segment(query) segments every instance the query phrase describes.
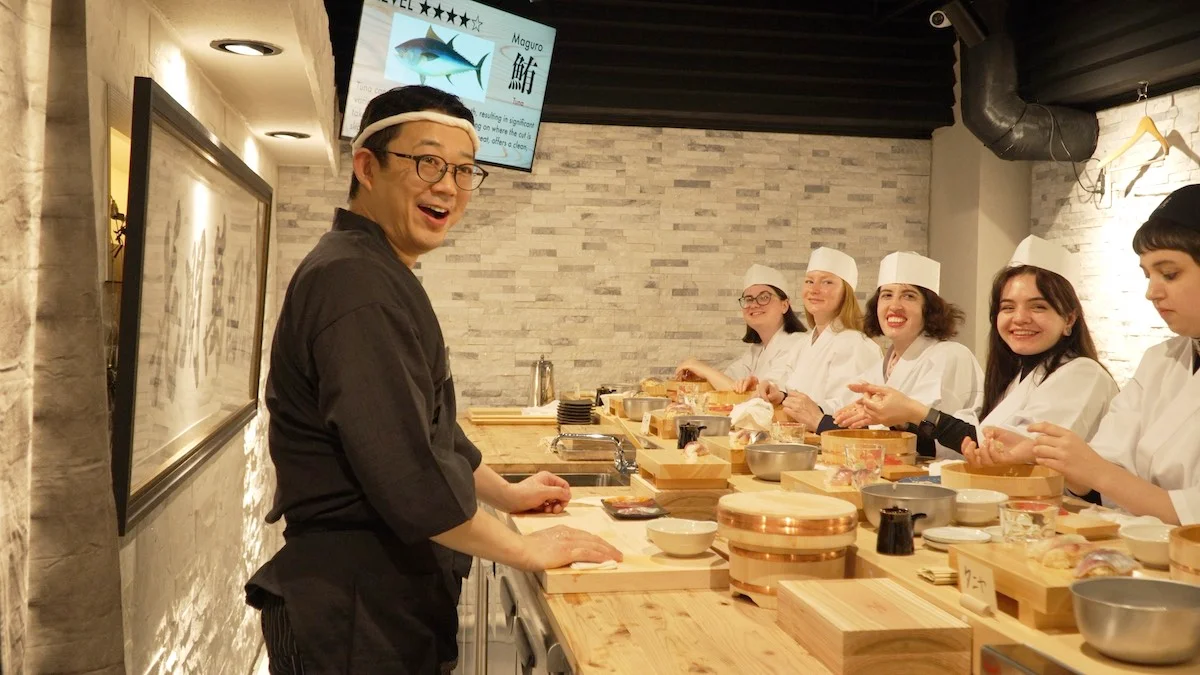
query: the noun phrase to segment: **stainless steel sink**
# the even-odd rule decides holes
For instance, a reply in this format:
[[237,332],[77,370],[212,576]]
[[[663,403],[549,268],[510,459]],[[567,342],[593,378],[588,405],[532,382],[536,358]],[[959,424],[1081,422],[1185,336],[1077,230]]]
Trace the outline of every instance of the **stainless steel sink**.
[[[629,486],[629,477],[615,472],[604,472],[602,473],[561,473],[557,475],[565,480],[572,487],[596,487],[619,486]],[[501,474],[507,480],[514,483],[522,481],[532,475],[528,473]]]

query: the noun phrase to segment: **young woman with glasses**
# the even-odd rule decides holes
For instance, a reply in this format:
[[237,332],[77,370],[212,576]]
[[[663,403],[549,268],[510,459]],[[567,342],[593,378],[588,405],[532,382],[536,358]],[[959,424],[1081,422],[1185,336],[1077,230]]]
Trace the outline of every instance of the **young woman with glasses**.
[[770,381],[780,385],[785,383],[794,365],[805,328],[792,309],[787,291],[788,286],[782,273],[772,268],[756,264],[751,266],[744,276],[742,293],[738,300],[746,326],[746,332],[742,340],[750,345],[746,352],[722,371],[695,358],[687,358],[676,368],[676,379],[702,378],[718,390],[732,390],[740,393],[754,390],[760,382]]

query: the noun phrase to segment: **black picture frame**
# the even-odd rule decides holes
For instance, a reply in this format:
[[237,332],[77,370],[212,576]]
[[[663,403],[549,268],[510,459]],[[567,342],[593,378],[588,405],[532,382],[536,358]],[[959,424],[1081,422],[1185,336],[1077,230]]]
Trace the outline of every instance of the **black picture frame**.
[[[134,83],[130,165],[116,381],[111,430],[113,487],[120,535],[163,500],[249,423],[258,410],[273,188],[152,79],[138,76]],[[217,273],[203,278],[209,226],[207,218],[191,218],[194,233],[199,222],[198,266],[187,268],[189,287],[165,290],[163,296],[178,295],[195,321],[178,329],[197,364],[203,354],[206,379],[210,371],[208,337],[200,342],[196,329],[205,300],[203,294],[210,291],[208,325],[221,331],[213,342],[222,343],[222,337],[237,336],[238,365],[228,367],[220,385],[231,389],[225,401],[218,395],[189,411],[186,402],[174,402],[172,413],[190,425],[155,449],[155,461],[144,465],[134,451],[139,419],[145,419],[148,396],[139,397],[139,367],[145,365],[148,351],[142,342],[143,328],[156,319],[168,320],[172,311],[150,312],[143,305],[148,242],[158,236],[151,218],[151,199],[170,201],[169,192],[189,176],[208,176],[227,194],[232,188],[244,209],[254,200],[253,224],[231,219],[225,212],[212,240]],[[253,251],[237,260],[235,278],[234,292],[225,293],[225,240],[229,229],[253,243]],[[158,237],[176,251],[183,217],[177,200],[173,241],[169,232]],[[167,288],[175,281],[175,255],[171,255],[170,273],[158,273],[157,282]],[[249,300],[235,292],[238,281],[253,292],[253,308],[243,304]],[[154,161],[181,160],[177,170],[154,169]],[[157,365],[170,360],[164,354],[149,354]],[[217,373],[225,362],[222,350],[215,360]],[[253,321],[252,327],[242,326],[236,315]],[[190,411],[203,416],[194,422],[185,417]],[[236,303],[237,313],[225,309],[227,302]],[[242,370],[245,376],[244,398],[240,392]],[[196,365],[197,389],[201,377]]]

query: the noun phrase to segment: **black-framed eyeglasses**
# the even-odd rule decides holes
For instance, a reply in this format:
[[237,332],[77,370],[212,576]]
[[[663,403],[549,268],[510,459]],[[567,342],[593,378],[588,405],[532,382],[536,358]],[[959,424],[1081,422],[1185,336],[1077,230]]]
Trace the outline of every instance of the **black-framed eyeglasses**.
[[427,182],[433,184],[438,183],[452,166],[455,184],[461,189],[469,191],[477,189],[488,175],[487,171],[477,165],[469,163],[459,164],[451,164],[439,156],[430,154],[414,155],[386,150],[382,151],[399,157],[411,159],[415,162],[418,177]]
[[743,308],[747,308],[752,304],[759,306],[764,306],[770,303],[773,298],[777,297],[772,291],[764,291],[755,296],[740,296],[737,303]]

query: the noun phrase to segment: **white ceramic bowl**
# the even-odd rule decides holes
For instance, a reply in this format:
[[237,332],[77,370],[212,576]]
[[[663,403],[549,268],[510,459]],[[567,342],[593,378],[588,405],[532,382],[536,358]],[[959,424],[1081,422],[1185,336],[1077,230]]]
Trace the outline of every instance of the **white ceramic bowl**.
[[667,554],[675,556],[694,556],[702,554],[710,548],[714,542],[718,527],[716,522],[669,518],[663,518],[646,523],[646,529],[649,539]]
[[1149,566],[1165,568],[1169,566],[1169,540],[1170,532],[1175,528],[1162,524],[1134,524],[1121,527],[1119,533],[1134,558]]
[[962,489],[957,492],[955,503],[955,520],[960,523],[971,525],[982,525],[990,523],[999,518],[999,506],[1009,499],[1007,495],[998,491],[981,489]]

